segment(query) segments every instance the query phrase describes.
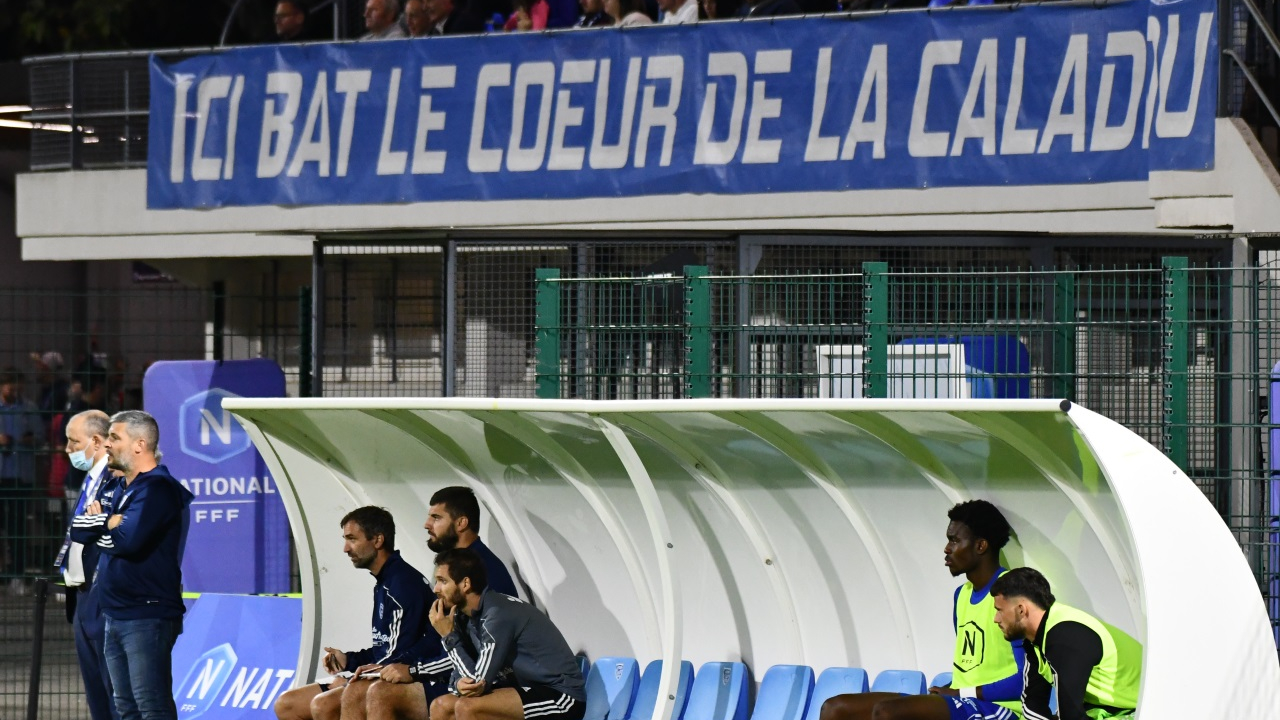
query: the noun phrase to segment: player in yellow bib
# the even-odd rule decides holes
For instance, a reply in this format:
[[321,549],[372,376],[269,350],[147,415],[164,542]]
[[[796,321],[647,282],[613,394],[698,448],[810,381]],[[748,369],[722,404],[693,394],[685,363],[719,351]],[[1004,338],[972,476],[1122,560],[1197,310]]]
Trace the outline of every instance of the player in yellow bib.
[[996,611],[996,620],[1006,637],[1016,642],[1023,641],[1027,653],[1023,699],[1025,717],[1029,720],[1046,720],[1050,717],[1049,698],[1052,687],[1056,686],[1058,693],[1058,717],[1062,720],[1102,720],[1106,718],[1129,717],[1135,713],[1140,689],[1143,648],[1139,642],[1124,632],[1086,613],[1056,601],[1044,576],[1032,568],[1017,568],[1003,575],[992,588]]
[[994,621],[995,610],[989,589],[1004,570],[999,563],[999,554],[1010,538],[1011,527],[998,509],[986,500],[971,500],[954,506],[948,513],[950,521],[946,533],[945,562],[953,577],[964,575],[967,581],[956,590],[953,617],[956,639],[953,661],[953,680],[949,686],[930,688],[928,695],[902,695],[891,693],[845,694],[828,699],[822,706],[820,720],[1014,720],[1020,716],[1021,704],[1023,651],[1020,643],[1010,644]]

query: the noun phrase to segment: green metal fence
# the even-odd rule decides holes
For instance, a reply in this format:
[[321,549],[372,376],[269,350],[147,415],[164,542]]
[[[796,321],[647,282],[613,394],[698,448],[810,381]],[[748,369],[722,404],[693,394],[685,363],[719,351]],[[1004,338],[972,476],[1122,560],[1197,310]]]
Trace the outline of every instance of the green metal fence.
[[896,270],[881,262],[865,262],[857,273],[777,276],[715,276],[698,266],[686,267],[683,277],[564,279],[555,270],[539,271],[537,282],[537,385],[539,397],[603,399],[707,397],[780,398],[817,397],[996,397],[1069,399],[1122,423],[1167,453],[1199,485],[1239,538],[1280,633],[1280,498],[1270,470],[1267,407],[1272,370],[1280,360],[1280,269],[1195,267],[1174,256],[1157,267],[1066,271]]

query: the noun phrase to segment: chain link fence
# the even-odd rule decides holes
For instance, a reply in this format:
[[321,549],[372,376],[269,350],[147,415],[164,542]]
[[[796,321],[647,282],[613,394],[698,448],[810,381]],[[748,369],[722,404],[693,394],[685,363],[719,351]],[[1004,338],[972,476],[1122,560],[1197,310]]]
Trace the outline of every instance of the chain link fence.
[[1280,272],[1270,267],[1231,268],[1193,267],[1184,257],[1171,257],[1154,267],[1102,270],[898,270],[883,262],[864,262],[861,272],[797,276],[709,274],[707,267],[689,266],[678,277],[566,278],[555,267],[539,270],[537,297],[537,384],[539,397],[596,399],[708,397],[787,398],[813,397],[1068,398],[1123,424],[1168,454],[1198,485],[1237,535],[1280,635],[1280,466],[1272,467],[1268,403],[1280,358]]
[[208,289],[189,287],[155,274],[126,289],[66,291],[0,289],[0,467],[0,718],[25,718],[33,701],[41,720],[87,717],[71,626],[65,617],[65,593],[54,565],[84,474],[71,468],[65,454],[65,423],[74,413],[90,408],[112,412],[143,407],[142,378],[150,364],[163,360],[207,360],[270,357],[283,366],[291,395],[297,392],[299,376],[299,294],[295,288],[285,293],[229,294],[220,284]]

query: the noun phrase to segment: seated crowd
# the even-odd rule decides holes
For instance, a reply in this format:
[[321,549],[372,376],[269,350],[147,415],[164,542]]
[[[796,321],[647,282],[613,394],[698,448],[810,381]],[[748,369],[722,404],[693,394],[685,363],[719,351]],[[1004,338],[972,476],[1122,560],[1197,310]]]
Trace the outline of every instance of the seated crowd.
[[[586,28],[594,27],[692,23],[701,20],[779,16],[849,11],[941,7],[949,5],[990,5],[996,0],[367,0],[364,12],[365,32],[360,39],[373,40],[503,31],[513,32],[573,27]],[[297,42],[322,39],[309,32],[309,0],[279,0],[274,14],[277,42]]]
[[[343,548],[355,568],[369,571],[375,578],[371,647],[357,651],[324,647],[323,667],[332,677],[282,693],[273,706],[279,720],[373,720],[398,718],[416,720],[582,720],[587,703],[586,682],[577,658],[558,628],[541,611],[520,600],[508,569],[477,535],[481,508],[469,487],[447,487],[432,495],[426,523],[428,548],[436,553],[431,579],[407,563],[395,549],[395,524],[388,510],[367,505],[342,518]],[[1032,568],[1004,569],[998,559],[1013,530],[999,509],[986,500],[970,500],[949,510],[943,561],[953,577],[965,577],[953,596],[954,649],[951,678],[919,695],[864,691],[812,700],[820,720],[1037,720],[1054,717],[1050,696],[1056,692],[1058,719],[1082,720],[1131,716],[1137,708],[1143,647],[1129,635],[1089,614],[1056,601],[1044,576]]]

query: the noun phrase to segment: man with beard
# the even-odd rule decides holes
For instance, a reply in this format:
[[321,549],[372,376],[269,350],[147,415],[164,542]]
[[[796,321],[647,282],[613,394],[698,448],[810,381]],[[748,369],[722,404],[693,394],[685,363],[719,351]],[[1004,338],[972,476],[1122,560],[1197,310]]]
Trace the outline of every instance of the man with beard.
[[484,562],[489,586],[498,592],[514,597],[518,596],[516,587],[505,565],[481,540],[478,534],[480,521],[480,506],[472,490],[463,486],[451,486],[439,490],[431,497],[427,520],[423,527],[428,531],[428,548],[436,553],[457,548],[468,548],[476,552]]
[[[446,685],[452,665],[437,642],[426,649],[421,657],[407,657],[398,663],[375,665],[359,669],[359,674],[378,670],[380,679],[372,683],[362,697],[353,694],[343,696],[342,720],[427,720],[429,706],[435,698],[447,691]],[[442,488],[432,496],[424,528],[428,531],[428,548],[437,553],[460,548],[467,548],[475,552],[482,560],[491,585],[496,591],[514,597],[518,594],[506,566],[480,539],[478,533],[480,514],[479,504],[472,489],[460,486]]]
[[585,708],[585,683],[577,660],[561,632],[544,613],[517,599],[488,588],[484,561],[471,548],[457,548],[440,553],[435,558],[436,600],[429,615],[453,664],[449,693],[434,699],[429,713],[432,720],[476,719],[493,720],[524,720],[535,717],[545,720],[582,720]]
[[123,480],[113,488],[109,501],[104,494],[73,521],[72,539],[83,544],[95,542],[100,554],[95,582],[97,597],[104,620],[103,653],[113,691],[115,709],[123,720],[176,720],[177,711],[172,692],[172,649],[182,629],[183,612],[181,565],[188,527],[188,507],[193,497],[160,463],[158,424],[150,414],[132,409],[112,416],[104,445],[109,469],[123,472]]
[[984,500],[971,500],[954,505],[949,512],[944,553],[945,564],[954,578],[964,574],[966,582],[956,590],[953,607],[953,626],[956,631],[953,680],[948,686],[930,688],[928,695],[901,695],[893,693],[866,693],[838,695],[822,704],[820,720],[867,720],[885,718],[900,720],[1015,720],[1021,707],[1021,671],[1024,661],[1022,647],[1007,641],[995,621],[993,585],[1005,570],[999,565],[999,553],[1011,537],[1010,524],[994,505]]
[[1024,644],[1027,661],[1022,701],[1024,716],[1029,719],[1052,718],[1049,705],[1050,694],[1055,686],[1058,693],[1058,717],[1062,720],[1098,720],[1133,716],[1136,711],[1141,684],[1143,647],[1135,638],[1089,614],[1057,601],[1046,578],[1036,570],[1024,567],[1011,570],[994,583],[990,591],[994,599],[995,621],[1007,639]]
[[[419,571],[408,564],[394,548],[395,530],[393,517],[383,508],[368,506],[350,512],[340,520],[344,541],[343,549],[356,569],[366,569],[376,578],[372,618],[373,646],[366,649],[348,652],[326,647],[322,663],[325,669],[336,676],[340,673],[353,673],[368,666],[402,662],[404,658],[425,656],[433,648],[440,655],[439,637],[429,624],[428,613],[432,595],[429,582]],[[279,720],[325,720],[339,717],[345,700],[362,706],[369,682],[348,683],[340,676],[329,684],[317,683],[289,690],[277,699],[274,709]]]

